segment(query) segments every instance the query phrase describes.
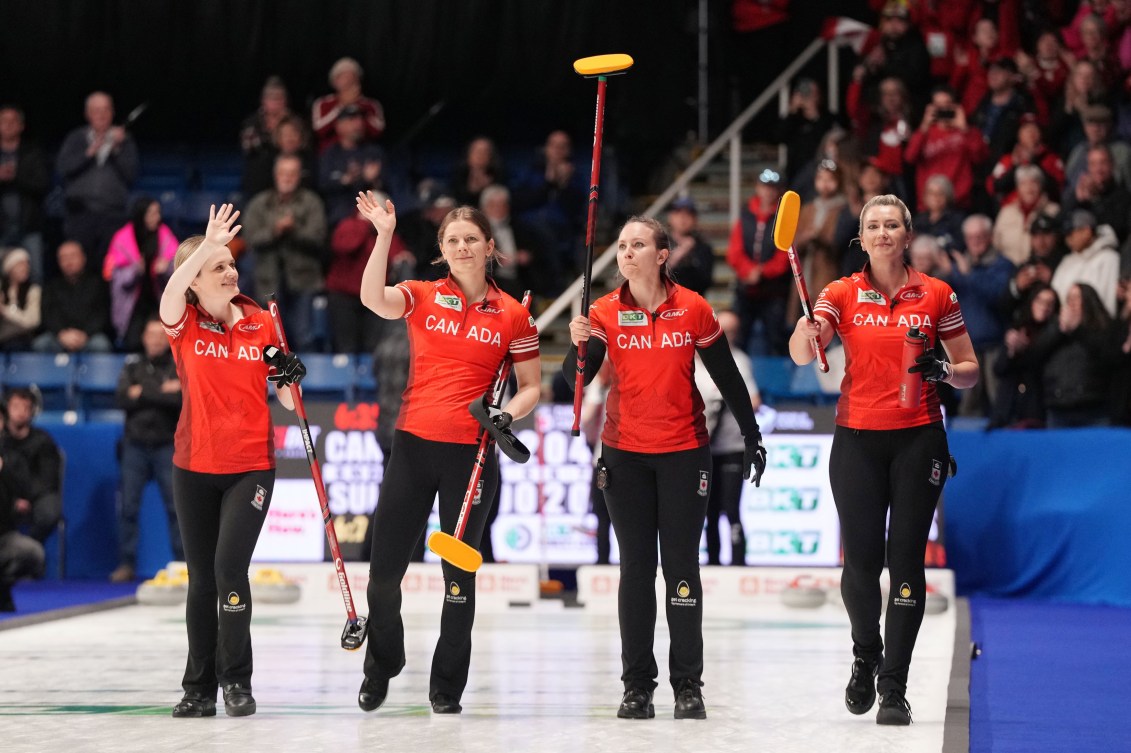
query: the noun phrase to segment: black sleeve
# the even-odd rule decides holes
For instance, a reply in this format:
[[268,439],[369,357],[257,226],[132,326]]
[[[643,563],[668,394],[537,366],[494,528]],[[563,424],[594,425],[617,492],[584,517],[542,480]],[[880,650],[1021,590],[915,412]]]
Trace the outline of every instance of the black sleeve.
[[728,407],[739,425],[744,438],[748,441],[760,441],[761,437],[759,428],[751,403],[749,391],[736,365],[725,337],[719,337],[715,342],[698,352],[707,370],[719,389]]
[[[591,337],[588,342],[587,354],[585,367],[584,384],[589,385],[602,365],[606,352],[606,346],[601,340]],[[561,371],[572,391],[575,385],[577,364],[577,348],[574,344],[570,349],[563,360]]]

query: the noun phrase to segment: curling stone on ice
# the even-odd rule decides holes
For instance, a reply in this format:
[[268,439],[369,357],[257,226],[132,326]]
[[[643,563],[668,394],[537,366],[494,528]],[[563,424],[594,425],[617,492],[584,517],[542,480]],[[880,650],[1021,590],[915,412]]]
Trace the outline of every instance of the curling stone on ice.
[[256,571],[250,582],[252,597],[256,602],[267,603],[287,604],[297,602],[301,596],[301,587],[292,579],[286,577],[280,570],[273,568],[262,568]]
[[184,603],[187,597],[188,583],[187,572],[163,570],[157,572],[153,578],[145,581],[137,587],[136,598],[140,604],[153,605],[173,605]]
[[827,602],[827,593],[824,589],[811,584],[805,584],[801,582],[801,576],[793,580],[789,585],[780,592],[780,600],[785,606],[793,608],[818,608]]

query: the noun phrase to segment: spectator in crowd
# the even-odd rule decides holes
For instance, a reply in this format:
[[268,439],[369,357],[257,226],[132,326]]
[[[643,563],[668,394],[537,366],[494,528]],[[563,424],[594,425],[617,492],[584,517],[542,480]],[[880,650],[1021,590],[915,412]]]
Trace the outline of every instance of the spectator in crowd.
[[1016,56],[1020,71],[1026,78],[1030,92],[1034,95],[1039,112],[1050,112],[1063,91],[1071,69],[1074,58],[1063,49],[1057,32],[1047,28],[1037,36],[1033,57],[1019,50]]
[[345,218],[356,214],[355,200],[357,193],[368,190],[381,191],[384,185],[382,171],[384,160],[383,152],[376,144],[364,142],[365,131],[362,111],[355,105],[348,105],[341,108],[334,125],[336,141],[328,146],[321,154],[318,161],[318,191],[325,203],[328,223],[332,226]]
[[1106,145],[1098,145],[1088,149],[1086,171],[1078,180],[1074,190],[1065,193],[1064,204],[1066,211],[1081,209],[1089,210],[1096,218],[1098,225],[1108,225],[1119,239],[1128,238],[1128,232],[1131,227],[1131,191],[1116,182],[1114,175],[1114,165],[1111,152]]
[[1034,113],[1026,113],[1021,116],[1017,131],[1017,140],[1011,151],[998,159],[986,181],[987,192],[1001,206],[1011,201],[1016,187],[1015,171],[1024,166],[1036,166],[1045,176],[1044,187],[1049,196],[1059,198],[1065,183],[1064,161],[1044,144],[1041,129]]
[[859,139],[837,125],[824,135],[816,153],[800,170],[793,181],[792,187],[799,195],[803,202],[811,200],[815,194],[814,182],[818,166],[823,160],[831,160],[837,164],[841,179],[841,185],[851,202],[853,192],[856,188],[862,163],[869,161],[883,169],[883,164],[880,158],[872,156],[865,158],[862,153]]
[[956,44],[953,68],[948,83],[950,90],[954,92],[956,100],[965,112],[974,112],[988,90],[988,69],[991,61],[1002,57],[1005,53],[1001,45],[997,26],[991,18],[980,18],[974,24],[968,39]]
[[966,248],[965,253],[943,254],[938,257],[940,278],[949,284],[962,302],[963,316],[981,371],[981,377],[977,385],[963,392],[960,413],[967,416],[988,416],[996,389],[996,381],[992,369],[1001,348],[1005,327],[998,305],[1014,271],[1014,265],[992,246],[992,222],[987,216],[978,214],[967,218],[962,225]]
[[[841,257],[833,245],[839,220],[848,203],[842,190],[841,181],[842,176],[836,161],[826,159],[819,162],[814,179],[814,197],[803,204],[800,210],[794,244],[800,258],[806,280],[816,289],[822,289],[827,284],[840,276]],[[790,295],[787,300],[786,321],[795,321],[800,314],[800,298]]]
[[739,220],[733,226],[728,244],[727,261],[736,272],[734,309],[740,319],[739,344],[751,355],[785,355],[788,335],[785,324],[786,301],[791,288],[788,257],[774,245],[773,232],[777,206],[783,192],[782,179],[779,173],[767,168],[759,176],[754,194],[740,213]]
[[1119,63],[1111,44],[1109,30],[1117,27],[1110,26],[1098,15],[1092,14],[1084,17],[1079,25],[1081,45],[1080,49],[1072,51],[1078,59],[1090,62],[1095,68],[1098,77],[1109,91],[1114,91],[1121,82]]
[[37,392],[21,387],[8,390],[3,401],[7,416],[3,433],[0,437],[0,456],[7,458],[18,456],[19,462],[26,470],[26,498],[16,503],[17,523],[28,525],[29,536],[42,543],[53,532],[62,516],[61,478],[62,464],[59,448],[47,432],[32,423],[39,410],[40,400]]
[[1125,187],[1131,187],[1131,146],[1114,137],[1112,111],[1110,107],[1101,104],[1085,107],[1082,118],[1085,139],[1074,147],[1068,157],[1065,168],[1068,190],[1074,191],[1080,178],[1088,172],[1088,154],[1094,146],[1106,146],[1112,158],[1114,181]]
[[954,96],[947,88],[936,88],[925,110],[919,129],[910,137],[905,155],[908,163],[916,169],[916,191],[919,212],[926,208],[923,199],[927,178],[939,174],[946,176],[954,186],[954,205],[960,208],[969,208],[972,204],[975,178],[979,167],[989,154],[981,132],[968,126],[964,109],[956,103]]
[[479,136],[470,141],[461,160],[454,166],[452,174],[452,189],[454,197],[459,204],[479,207],[481,192],[489,185],[506,183],[506,173],[502,158],[494,142],[490,138]]
[[1061,155],[1070,154],[1074,147],[1084,140],[1083,114],[1090,105],[1105,104],[1108,94],[1097,74],[1094,66],[1089,61],[1078,61],[1073,64],[1067,82],[1050,112],[1049,135],[1048,140],[1051,146]]
[[300,182],[301,188],[312,189],[316,186],[317,175],[315,155],[309,144],[309,135],[306,125],[296,116],[290,115],[282,118],[274,130],[271,144],[250,154],[245,158],[244,171],[241,184],[243,196],[249,200],[263,191],[272,189],[274,181],[274,166],[279,156],[293,156],[301,161]]
[[25,122],[23,110],[14,105],[0,106],[0,248],[8,246],[25,248],[30,254],[32,279],[39,283],[43,278],[43,200],[50,185],[51,176],[47,161],[41,150],[23,137]]
[[1077,59],[1086,57],[1088,43],[1084,40],[1085,33],[1083,28],[1089,19],[1095,19],[1108,26],[1116,25],[1119,20],[1119,14],[1116,8],[1116,3],[1109,0],[1082,0],[1076,9],[1075,14],[1065,28],[1061,30],[1061,35],[1068,51]]
[[275,187],[255,196],[248,205],[244,220],[245,238],[254,255],[255,294],[262,301],[273,292],[279,294],[282,314],[289,342],[295,352],[311,349],[316,335],[313,328],[313,298],[323,285],[322,267],[326,257],[326,218],[321,199],[313,192],[300,186],[301,160],[293,156],[280,156],[275,163]]
[[1070,252],[1057,266],[1051,282],[1061,301],[1065,302],[1072,286],[1078,284],[1087,284],[1099,298],[1109,316],[1116,315],[1116,289],[1119,278],[1120,257],[1117,251],[1117,240],[1110,226],[1099,223],[1097,217],[1089,211],[1077,209],[1068,214],[1066,229],[1066,242]]
[[336,61],[330,69],[328,79],[335,92],[316,99],[313,105],[311,121],[318,141],[318,151],[322,152],[337,139],[335,123],[342,108],[352,105],[362,112],[365,141],[374,141],[380,138],[385,129],[385,115],[380,101],[364,96],[361,86],[363,70],[357,61],[346,56]]
[[23,248],[13,248],[6,253],[0,263],[0,351],[18,351],[30,349],[33,335],[40,325],[42,291],[40,286],[31,280],[30,254]]
[[1111,425],[1112,409],[1112,378],[1123,355],[1120,348],[1122,338],[1113,318],[1092,286],[1085,283],[1076,283],[1069,288],[1055,323],[1041,331],[1031,345],[1032,357],[1042,364],[1043,387],[1048,429]]
[[[29,474],[20,456],[0,449],[0,612],[13,612],[17,610],[12,595],[12,587],[19,579],[27,577],[36,578],[43,576],[45,555],[42,544],[35,539],[20,532],[18,526],[18,510],[27,506],[27,485]],[[0,438],[6,433],[6,408],[0,403]]]
[[288,105],[288,94],[285,84],[280,77],[273,75],[266,80],[261,92],[259,108],[242,122],[239,135],[241,148],[245,161],[264,159],[268,164],[272,163],[275,155],[274,132],[283,120],[294,116]]
[[809,78],[801,78],[792,90],[787,114],[779,120],[776,141],[786,146],[786,165],[785,170],[787,181],[792,181],[800,169],[816,152],[824,135],[836,124],[834,118],[824,107],[821,87],[817,82]]
[[[343,219],[335,226],[330,239],[331,261],[325,278],[331,329],[331,343],[334,351],[340,353],[372,353],[380,341],[382,330],[388,328],[380,318],[369,316],[366,308],[360,301],[361,279],[367,262],[377,240],[378,232],[371,222],[358,212],[355,205],[351,215]],[[395,232],[391,242],[387,273],[390,278],[409,279],[416,268],[416,258]],[[386,194],[374,193],[382,205],[388,198]],[[336,144],[327,151],[336,149]]]
[[911,267],[922,274],[934,277],[939,276],[939,256],[946,253],[938,238],[932,235],[918,233],[908,248],[908,261]]
[[850,88],[848,92],[849,99],[848,106],[850,114],[855,110],[854,120],[857,124],[857,131],[865,154],[875,157],[880,168],[890,175],[902,177],[905,169],[904,156],[906,144],[912,132],[910,105],[906,86],[901,79],[893,76],[886,78],[879,83],[879,102],[873,106],[862,106],[852,101],[851,96],[855,90]]
[[[708,564],[721,565],[720,517],[725,514],[730,534],[730,565],[745,566],[746,542],[741,516],[742,479],[744,443],[740,427],[731,412],[725,409],[723,395],[698,356],[696,356],[695,384],[704,402],[704,413],[709,435],[712,460],[712,483],[708,498],[706,517],[706,543]],[[736,344],[740,321],[733,312],[723,311],[716,315],[737,367],[749,394],[752,407],[756,411],[761,404],[761,397],[754,379],[750,357]]]
[[1000,309],[1005,320],[1009,321],[1018,319],[1017,312],[1023,301],[1027,299],[1034,286],[1044,285],[1049,286],[1056,268],[1066,252],[1060,232],[1063,223],[1058,216],[1042,215],[1037,216],[1030,225],[1030,255],[1018,267],[1001,299]]
[[544,298],[554,294],[558,289],[557,276],[549,241],[539,229],[512,215],[510,193],[504,185],[490,185],[481,192],[480,209],[488,219],[495,242],[494,264],[491,275],[498,286],[517,300],[521,300],[525,290],[530,290],[533,296]]
[[992,164],[1011,152],[1017,141],[1018,130],[1023,114],[1034,111],[1034,104],[1029,96],[1018,86],[1020,79],[1016,62],[1012,58],[1000,57],[990,62],[987,72],[987,91],[971,115],[971,125],[980,130],[988,148],[988,154]]
[[441,256],[437,238],[440,225],[448,212],[457,207],[454,198],[442,191],[438,183],[431,179],[424,179],[418,186],[418,207],[398,220],[398,235],[408,246],[416,258],[416,273],[412,279],[438,279],[442,273],[431,263]]
[[1048,326],[1057,326],[1059,303],[1056,293],[1045,283],[1037,282],[1030,286],[1023,295],[1015,320],[1004,336],[1004,349],[995,366],[995,372],[998,378],[998,391],[995,396],[989,428],[1039,428],[1044,426],[1046,412],[1042,395],[1043,383],[1041,363],[1034,359],[1030,349],[1031,342]]
[[141,349],[141,335],[147,321],[156,313],[160,296],[172,271],[172,266],[178,242],[170,228],[163,222],[160,202],[147,196],[140,196],[134,203],[130,221],[113,236],[102,270],[102,278],[110,285],[110,313],[115,345],[122,350],[135,352]]
[[553,238],[559,268],[571,272],[577,265],[577,258],[582,242],[588,187],[587,175],[576,170],[572,158],[572,144],[570,136],[564,130],[555,130],[549,133],[537,157],[517,179],[513,199],[514,211],[525,221],[541,228]]
[[871,100],[875,98],[872,92],[883,79],[895,77],[903,81],[916,104],[921,107],[924,94],[928,91],[930,83],[930,58],[925,44],[919,30],[911,24],[909,11],[906,4],[897,0],[891,0],[884,5],[881,13],[878,32],[874,32],[866,41],[861,52],[863,59],[853,70],[853,81],[859,84],[863,91],[862,96]]
[[915,215],[913,222],[917,236],[929,235],[935,237],[942,248],[965,251],[965,243],[961,228],[965,214],[953,208],[953,183],[944,175],[936,174],[929,177],[924,185],[923,202],[924,209]]
[[173,498],[172,479],[174,437],[181,410],[182,387],[164,327],[155,315],[146,321],[141,336],[143,350],[141,356],[127,361],[119,377],[116,394],[117,406],[126,412],[123,440],[120,445],[121,489],[118,515],[119,565],[110,575],[111,582],[125,582],[135,579],[137,563],[138,521],[143,491],[148,482],[155,480],[166,509],[170,542],[174,558],[179,561],[185,561]]
[[64,237],[78,241],[94,263],[92,267],[100,269],[111,238],[126,219],[128,193],[137,176],[139,168],[138,150],[133,138],[123,126],[113,126],[114,108],[112,98],[104,92],[94,92],[87,97],[85,108],[86,125],[72,130],[64,139],[57,158],[56,168],[62,179],[65,198]]
[[52,353],[105,352],[112,350],[112,344],[106,333],[109,322],[109,301],[105,283],[98,275],[87,268],[87,258],[81,246],[76,241],[64,241],[57,250],[57,260],[61,275],[48,281],[44,286],[42,323],[44,331],[34,340],[33,347],[37,352]]
[[1056,215],[1059,211],[1059,206],[1051,201],[1045,189],[1046,175],[1038,166],[1030,164],[1018,167],[1015,172],[1016,188],[1010,199],[1000,210],[994,223],[993,236],[993,246],[1015,265],[1020,265],[1030,257],[1030,226],[1039,215]]
[[698,211],[694,201],[689,197],[679,197],[668,208],[667,219],[672,247],[668,262],[669,271],[677,283],[704,296],[712,285],[715,259],[714,249],[698,230]]

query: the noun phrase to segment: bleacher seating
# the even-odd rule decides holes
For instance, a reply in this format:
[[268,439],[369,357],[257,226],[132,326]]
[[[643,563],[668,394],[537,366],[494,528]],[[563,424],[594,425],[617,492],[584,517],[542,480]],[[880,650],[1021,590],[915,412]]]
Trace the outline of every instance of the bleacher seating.
[[75,358],[67,354],[50,354],[17,352],[9,354],[4,365],[3,384],[6,390],[15,387],[36,387],[42,395],[42,409],[62,411],[74,409]]
[[80,354],[75,375],[76,382],[75,395],[77,402],[76,407],[88,411],[115,408],[115,394],[119,377],[128,359],[127,355],[110,353],[94,353],[92,354]]
[[355,359],[352,354],[329,354],[314,353],[302,355],[302,360],[307,369],[307,374],[302,383],[303,397],[348,401],[353,400],[355,385],[357,377]]

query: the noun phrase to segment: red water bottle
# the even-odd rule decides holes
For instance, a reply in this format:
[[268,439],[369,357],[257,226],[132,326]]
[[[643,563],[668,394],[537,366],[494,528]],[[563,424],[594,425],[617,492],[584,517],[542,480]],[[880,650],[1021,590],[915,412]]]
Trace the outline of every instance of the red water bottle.
[[915,409],[919,407],[921,397],[922,381],[921,373],[908,373],[908,369],[916,365],[916,359],[925,352],[928,337],[917,328],[912,326],[905,336],[902,354],[901,371],[901,379],[899,389],[899,405],[903,408]]

